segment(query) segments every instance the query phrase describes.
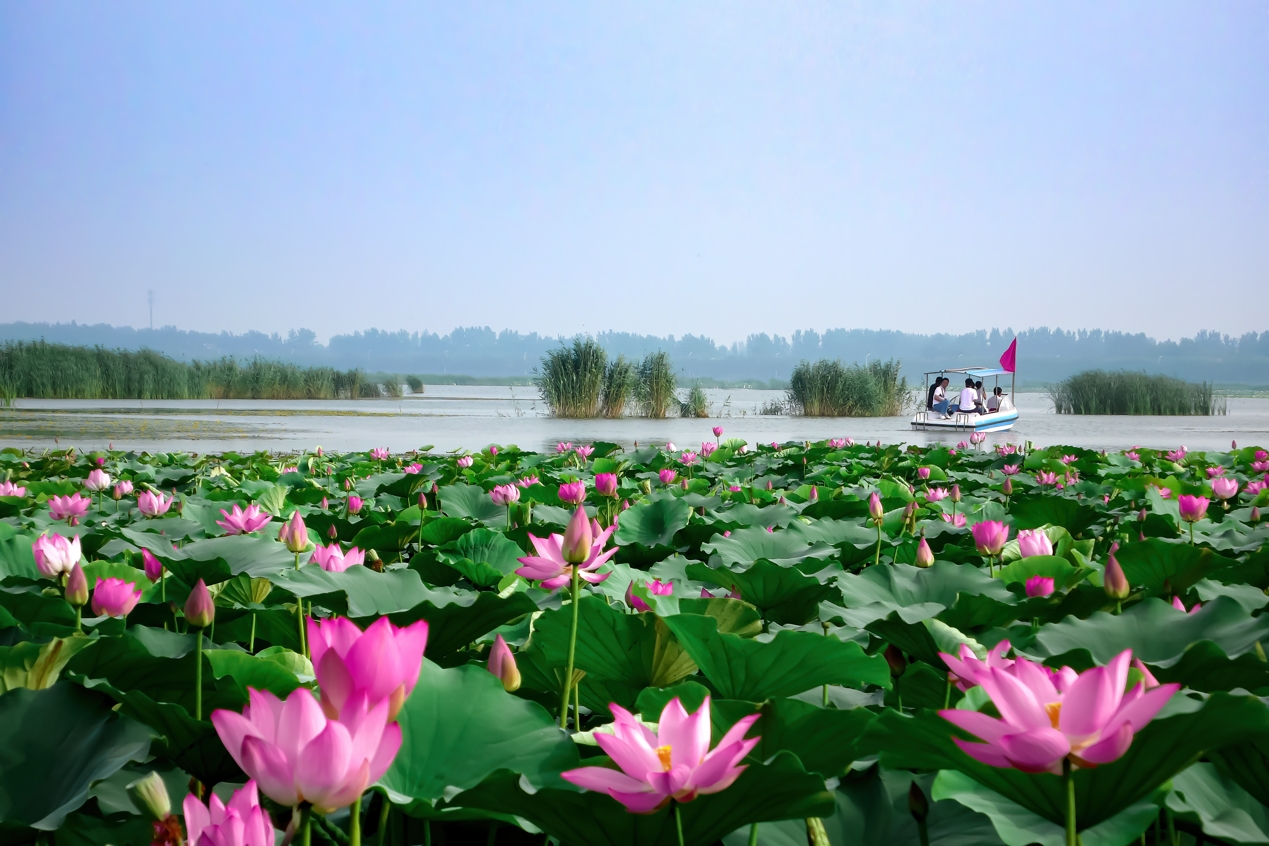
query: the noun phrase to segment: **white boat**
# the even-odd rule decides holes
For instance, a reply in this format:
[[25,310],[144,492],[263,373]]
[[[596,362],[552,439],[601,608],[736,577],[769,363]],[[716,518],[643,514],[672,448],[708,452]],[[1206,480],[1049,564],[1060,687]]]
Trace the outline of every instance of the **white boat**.
[[[1012,401],[1015,380],[1013,371],[998,368],[970,367],[945,369],[925,373],[925,391],[923,399],[931,395],[931,377],[970,378],[982,382],[986,389],[989,379],[993,381],[991,395],[999,384],[1000,377],[1006,375],[1010,377],[1010,391],[1003,396],[1000,410],[988,413],[972,413],[953,411],[948,416],[927,407],[918,411],[911,422],[912,428],[922,430],[942,430],[964,432],[995,432],[1010,430],[1020,417]],[[955,397],[960,389],[951,385],[951,397]]]

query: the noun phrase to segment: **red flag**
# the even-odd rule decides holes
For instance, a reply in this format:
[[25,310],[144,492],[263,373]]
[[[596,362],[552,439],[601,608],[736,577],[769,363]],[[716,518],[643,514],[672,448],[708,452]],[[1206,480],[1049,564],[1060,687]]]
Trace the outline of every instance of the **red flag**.
[[1016,362],[1016,354],[1017,338],[1015,337],[1006,351],[1000,358],[1000,368],[1009,372],[1015,372]]

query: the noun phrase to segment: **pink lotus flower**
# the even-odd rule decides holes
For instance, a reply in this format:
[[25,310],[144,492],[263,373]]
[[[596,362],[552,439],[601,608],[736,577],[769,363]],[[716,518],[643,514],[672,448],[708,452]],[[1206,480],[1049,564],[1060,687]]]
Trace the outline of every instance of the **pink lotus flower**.
[[0,496],[26,497],[26,487],[20,486],[8,481],[0,482]]
[[111,477],[101,469],[94,469],[88,475],[85,481],[84,485],[89,491],[96,492],[101,492],[107,489],[111,486]]
[[491,458],[495,457],[499,454],[499,449],[496,445],[492,445],[488,447],[488,451]]
[[70,526],[77,525],[79,518],[86,514],[90,506],[90,500],[77,493],[67,496],[55,496],[49,497],[48,502],[51,518],[56,521],[66,520]]
[[205,628],[211,625],[215,617],[215,606],[214,601],[203,579],[199,578],[189,595],[183,609],[188,625],[199,628]]
[[573,505],[580,505],[586,498],[585,484],[581,481],[575,481],[559,485],[558,496],[561,501]]
[[994,556],[999,554],[1007,540],[1008,529],[1001,521],[982,521],[971,526],[971,532],[979,553],[986,556]]
[[694,714],[688,715],[677,697],[668,702],[660,716],[655,734],[627,711],[614,703],[609,706],[615,718],[613,735],[596,733],[594,737],[606,754],[620,767],[620,771],[604,767],[584,767],[563,772],[560,777],[584,789],[604,792],[624,805],[629,812],[645,814],[654,812],[671,801],[688,802],[699,796],[716,793],[728,788],[747,767],[739,764],[761,738],[743,739],[759,715],[749,715],[736,722],[721,739],[714,750],[710,751],[710,701],[708,697]]
[[1011,443],[1006,443],[1004,444],[998,444],[995,448],[998,454],[1003,456],[1015,454],[1017,451],[1017,447]]
[[68,539],[56,533],[43,533],[33,542],[32,551],[38,570],[43,577],[55,579],[64,574],[69,574],[74,565],[79,562],[82,557],[81,541],[78,537]]
[[589,445],[580,445],[575,448],[575,453],[584,459],[588,459],[593,454],[594,450],[593,446]]
[[971,445],[966,441],[962,440],[957,443],[956,448],[962,450],[966,449]]
[[716,451],[717,447],[715,443],[706,441],[707,442],[702,442],[700,452],[701,457],[706,459]]
[[1055,592],[1055,578],[1036,575],[1027,579],[1025,583],[1026,597],[1047,597],[1051,595]]
[[147,549],[142,548],[142,555],[144,572],[147,579],[152,582],[157,582],[162,576],[164,569],[163,564]]
[[1183,461],[1187,453],[1186,447],[1180,447],[1179,449],[1167,452],[1165,457],[1170,461],[1176,463]]
[[1244,492],[1250,496],[1254,497],[1258,495],[1260,491],[1264,490],[1267,486],[1266,481],[1260,480],[1253,480],[1246,485]]
[[1005,464],[1000,468],[1002,473],[1006,476],[1012,476],[1017,474],[1021,468],[1021,464]]
[[520,497],[520,489],[514,485],[510,484],[496,486],[491,490],[490,495],[492,501],[495,505],[504,506],[510,505],[519,501]]
[[740,492],[744,489],[739,485],[730,485],[728,488],[729,492],[734,492],[732,493]]
[[1056,485],[1058,482],[1057,476],[1055,472],[1039,471],[1035,475],[1036,482],[1040,485]]
[[1108,558],[1103,575],[1103,582],[1104,590],[1109,598],[1121,601],[1129,596],[1131,590],[1131,586],[1121,566],[1117,561],[1115,554],[1118,548],[1118,542],[1112,544],[1108,554]]
[[456,462],[457,466],[463,469],[470,468],[474,462],[474,458],[469,455],[465,455],[458,458]]
[[515,483],[518,487],[523,488],[531,487],[540,483],[540,478],[534,475],[530,475],[519,480]]
[[940,656],[949,669],[949,680],[959,689],[964,692],[980,684],[980,680],[992,668],[1010,671],[1014,664],[1014,660],[1005,657],[1011,647],[1009,640],[1002,640],[988,652],[986,660],[979,660],[967,644],[960,644],[957,658],[942,652]]
[[869,517],[879,526],[884,517],[884,507],[878,492],[875,491],[870,494],[868,502],[868,509]]
[[842,438],[833,438],[828,440],[827,445],[833,449],[840,449],[846,446],[846,440]]
[[922,568],[927,568],[933,565],[935,559],[932,551],[925,537],[921,537],[915,554],[915,566]]
[[372,459],[379,461],[385,460],[389,458],[390,454],[389,450],[386,448],[374,448],[369,452]]
[[[1187,612],[1187,609],[1179,597],[1174,596],[1171,603],[1172,607],[1180,611]],[[1193,614],[1200,610],[1202,606],[1202,603],[1196,603],[1188,611],[1189,614]]]
[[1017,537],[1021,558],[1027,558],[1035,556],[1053,556],[1053,546],[1051,541],[1043,530],[1037,529],[1033,530],[1020,530]]
[[1070,679],[1070,674],[1054,675],[1026,659],[1018,658],[1009,672],[993,668],[979,676],[979,682],[1001,715],[1000,720],[977,711],[943,710],[938,713],[945,719],[986,742],[974,744],[955,737],[956,744],[971,757],[990,766],[1061,774],[1063,760],[1068,758],[1074,767],[1087,768],[1116,761],[1129,749],[1135,733],[1147,725],[1180,687],[1176,684],[1161,685],[1147,692],[1141,683],[1125,694],[1131,651],[1126,650],[1104,667],[1094,667]]
[[1130,450],[1125,453],[1126,457],[1133,461],[1140,461],[1140,454],[1132,450]]
[[236,504],[232,504],[232,512],[221,509],[223,520],[217,520],[216,524],[222,527],[227,535],[249,534],[257,531],[270,522],[271,518],[267,513],[262,512],[258,505],[250,504],[244,511]]
[[665,468],[659,471],[658,476],[663,485],[671,485],[675,482],[677,474],[675,470],[670,468]]
[[1207,476],[1211,479],[1224,475],[1226,469],[1222,466],[1213,466],[1206,469]]
[[130,582],[117,578],[99,579],[98,579],[92,596],[92,608],[96,616],[104,615],[115,618],[126,617],[134,608],[141,598],[142,590]]
[[1209,498],[1189,495],[1181,495],[1177,501],[1179,515],[1182,520],[1189,523],[1197,522],[1205,517],[1209,502]]
[[356,495],[348,495],[346,502],[346,506],[348,514],[358,514],[364,505],[364,500],[360,497]]
[[957,528],[964,528],[966,524],[966,517],[961,513],[951,515],[944,513],[940,515],[943,521],[951,524]]
[[673,442],[667,442],[664,447],[666,452],[670,452],[670,453],[674,452],[678,449]]
[[1074,463],[1078,460],[1078,456],[1074,455],[1063,455],[1060,460],[1064,464],[1069,466]]
[[692,466],[698,459],[698,454],[692,451],[688,450],[682,453],[680,457],[680,462],[686,466]]
[[204,805],[194,794],[187,795],[183,804],[184,819],[189,846],[274,846],[275,839],[274,828],[267,812],[260,807],[256,782],[251,780],[234,792],[227,806],[212,792],[208,804]]
[[712,430],[713,433],[716,438],[720,438],[724,431],[723,427],[719,426],[715,426]]
[[557,454],[562,454],[572,450],[573,446],[570,442],[559,442],[555,447]]
[[922,493],[928,502],[936,502],[946,498],[950,494],[946,488],[931,488]]
[[611,473],[600,473],[595,475],[594,482],[596,492],[602,496],[611,498],[617,496],[618,479],[616,475]]
[[296,509],[288,520],[283,522],[279,530],[278,540],[284,544],[291,553],[298,553],[304,551],[308,544],[308,535],[306,526],[298,509]]
[[314,671],[322,693],[322,708],[331,719],[345,717],[350,706],[355,707],[364,702],[372,709],[382,702],[388,702],[387,720],[394,720],[418,681],[428,634],[428,622],[420,621],[403,628],[395,627],[387,617],[380,617],[363,632],[350,619],[337,617],[320,621],[308,618],[307,629]]
[[1237,480],[1232,478],[1214,478],[1211,483],[1212,492],[1214,496],[1219,499],[1230,499],[1237,495],[1239,488],[1239,484]]
[[1269,461],[1256,461],[1251,466],[1255,472],[1265,472],[1269,471]]
[[575,565],[569,560],[577,561],[579,578],[596,585],[608,578],[612,573],[598,574],[594,571],[609,560],[617,551],[616,547],[604,553],[603,548],[616,527],[612,526],[600,531],[590,526],[584,533],[575,527],[586,522],[584,512],[579,506],[564,535],[553,534],[544,540],[528,533],[538,555],[517,558],[524,566],[516,570],[516,574],[533,581],[540,581],[543,588],[553,591],[569,582]]
[[1269,452],[1262,449],[1257,449],[1254,454],[1254,458],[1258,461],[1262,461],[1269,460]]
[[420,473],[422,469],[422,465],[417,462],[408,465],[403,468],[403,472],[408,475],[416,475]]
[[138,510],[147,518],[153,518],[165,515],[173,503],[173,497],[167,497],[162,494],[144,490],[138,497]]
[[487,670],[501,681],[505,690],[510,693],[515,691],[521,686],[521,676],[512,652],[500,633],[496,638],[487,663]]
[[343,572],[350,567],[364,564],[365,553],[356,547],[352,547],[345,553],[337,543],[332,543],[328,546],[316,545],[308,563],[319,565],[325,572]]
[[918,467],[917,470],[917,475],[920,480],[928,480],[930,477],[930,468],[926,467]]
[[388,770],[401,745],[401,726],[388,720],[389,702],[386,698],[370,706],[364,694],[347,704],[338,720],[327,717],[309,689],[302,687],[292,692],[284,702],[269,692],[248,688],[250,703],[241,714],[221,709],[213,712],[211,720],[230,755],[268,797],[281,804],[294,806],[307,801],[320,813],[328,813],[351,804]]
[[1162,499],[1170,499],[1172,495],[1172,490],[1168,488],[1157,488],[1159,495]]
[[133,483],[124,479],[115,484],[112,494],[113,499],[117,501],[132,493],[134,489]]
[[[646,588],[650,594],[660,596],[671,596],[673,592],[673,582],[662,582],[658,579],[654,579],[645,583]],[[628,607],[641,612],[647,612],[653,609],[642,599],[633,593],[633,580],[626,591],[625,600]]]

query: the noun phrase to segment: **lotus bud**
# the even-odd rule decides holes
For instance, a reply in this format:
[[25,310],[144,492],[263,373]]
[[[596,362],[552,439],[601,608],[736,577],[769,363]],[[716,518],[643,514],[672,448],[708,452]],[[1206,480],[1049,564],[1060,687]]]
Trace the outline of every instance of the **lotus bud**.
[[321,503],[321,507],[324,511],[329,509],[329,502],[327,497],[323,496]]
[[184,611],[187,622],[191,627],[205,628],[211,625],[215,616],[215,608],[213,600],[204,580],[200,578],[192,590],[184,606]]
[[1055,590],[1055,578],[1036,575],[1027,579],[1025,583],[1025,591],[1027,597],[1047,597],[1053,594]]
[[155,820],[160,821],[166,820],[172,815],[170,799],[164,782],[157,772],[153,772],[127,785],[126,789],[134,802],[144,808]]
[[427,510],[428,506],[428,502],[427,497],[425,492],[419,492],[418,497],[417,503],[420,510]]
[[1130,594],[1131,587],[1121,567],[1117,561],[1114,553],[1119,545],[1113,544],[1110,552],[1103,576],[1104,589],[1108,597],[1121,602]]
[[1001,486],[1001,493],[1007,497],[1012,495],[1013,491],[1012,479],[1007,476]]
[[910,813],[918,823],[925,821],[929,814],[929,803],[927,798],[915,778],[911,784],[909,792],[908,803]]
[[521,677],[514,656],[501,635],[497,635],[487,665],[487,669],[502,682],[504,689],[509,693],[516,691],[521,686]]
[[351,477],[346,477],[344,481],[344,485],[343,486],[346,491],[351,490],[352,486],[352,481]]
[[88,603],[88,586],[85,574],[78,560],[73,566],[68,577],[65,589],[65,600],[74,607],[81,607]]
[[930,477],[930,469],[927,467],[919,467],[917,470],[917,475],[919,479],[924,480],[928,480]]
[[1250,513],[1250,522],[1254,524],[1258,524],[1261,518],[1261,513],[1259,507],[1253,506]]
[[902,651],[892,644],[885,648],[884,655],[886,661],[889,666],[890,674],[893,678],[897,678],[903,675],[906,669],[907,662],[903,655]]
[[680,481],[680,486],[682,490],[686,491],[689,487],[688,480],[685,478]]
[[353,514],[358,514],[362,508],[364,502],[361,497],[354,495],[349,495],[346,502],[348,513]]
[[595,475],[594,482],[596,492],[602,496],[612,498],[617,496],[618,479],[616,475],[611,473],[600,473]]
[[773,490],[773,482],[772,480],[768,480],[766,484],[766,490],[770,491]]
[[328,537],[332,540],[338,539],[338,531],[336,526],[333,522],[328,528],[327,533]]
[[921,537],[917,547],[915,561],[915,565],[920,568],[930,568],[934,562],[934,555],[925,537]]
[[875,522],[880,523],[884,516],[884,511],[880,496],[877,492],[870,493],[868,509],[870,518]]
[[961,491],[958,484],[953,484],[950,490],[950,499],[955,503],[959,503],[961,500]]
[[158,582],[162,576],[164,569],[162,562],[147,549],[142,548],[142,556],[145,575],[148,580],[152,582]]
[[293,553],[298,553],[306,549],[308,542],[307,530],[299,510],[296,509],[288,520],[282,524],[279,533],[279,540],[286,545],[287,549]]
[[620,508],[621,511],[627,511],[631,506],[629,500],[623,499]]
[[1210,501],[1205,497],[1182,495],[1177,501],[1179,516],[1184,521],[1190,523],[1198,522],[1204,518]]
[[579,505],[566,529],[562,541],[562,554],[565,561],[570,564],[583,564],[589,559],[593,539],[591,525],[583,507]]
[[712,430],[716,438],[721,436],[724,431],[723,427],[719,426],[715,426]]
[[812,486],[809,496],[809,501],[813,502],[817,501],[819,496],[818,493],[818,489],[816,486]]
[[1138,521],[1142,522],[1146,521],[1148,515],[1147,513],[1147,509],[1143,507],[1139,512],[1137,516]]

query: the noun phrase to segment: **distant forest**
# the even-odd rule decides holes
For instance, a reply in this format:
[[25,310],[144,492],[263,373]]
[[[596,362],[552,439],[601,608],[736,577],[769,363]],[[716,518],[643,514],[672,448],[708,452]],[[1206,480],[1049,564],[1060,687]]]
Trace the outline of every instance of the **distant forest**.
[[[244,361],[258,357],[301,365],[380,372],[485,377],[525,377],[533,374],[545,352],[571,339],[481,327],[461,328],[444,335],[427,332],[387,332],[374,329],[334,336],[323,346],[308,329],[292,330],[287,336],[259,333],[204,333],[168,327],[149,329],[68,323],[0,323],[0,341],[37,341],[132,350],[151,349],[184,361],[208,361],[228,355]],[[625,333],[600,333],[595,338],[610,354],[637,358],[660,349],[670,354],[681,380],[702,379],[761,383],[784,382],[800,360],[839,359],[846,363],[899,358],[909,379],[930,368],[995,364],[1015,333],[1010,330],[982,331],[961,335],[837,329],[819,333],[812,330],[795,332],[790,337],[756,334],[728,346],[698,335],[660,337]],[[1067,331],[1041,328],[1018,331],[1018,373],[1021,384],[1032,386],[1056,382],[1084,369],[1141,371],[1225,385],[1269,386],[1269,331],[1234,337],[1206,331],[1179,341],[1159,341],[1142,334],[1092,330]]]

